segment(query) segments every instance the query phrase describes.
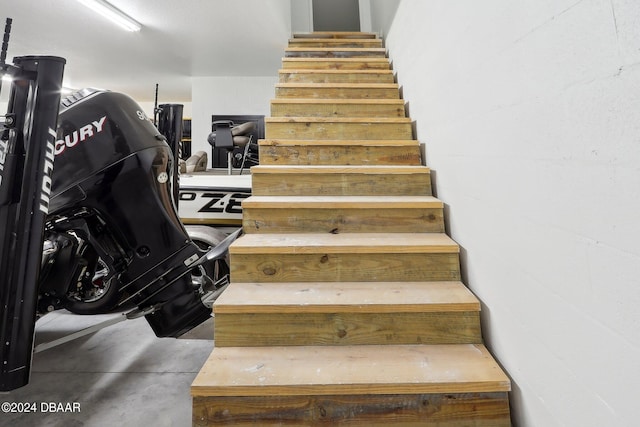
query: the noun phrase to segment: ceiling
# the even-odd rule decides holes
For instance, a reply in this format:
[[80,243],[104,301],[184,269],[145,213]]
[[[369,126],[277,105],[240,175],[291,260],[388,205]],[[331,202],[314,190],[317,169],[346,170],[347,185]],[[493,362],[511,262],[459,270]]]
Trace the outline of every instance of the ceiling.
[[[191,100],[191,76],[276,76],[291,30],[291,0],[109,0],[112,4],[142,24],[142,31],[135,33],[127,32],[84,6],[76,0],[0,0],[0,33],[4,27],[5,17],[13,18],[7,61],[16,56],[37,54],[60,56],[67,60],[63,85],[70,88],[96,87],[127,93],[140,102],[154,101],[155,83],[159,83],[159,100],[166,102],[187,102]],[[2,99],[7,97],[5,84]]]

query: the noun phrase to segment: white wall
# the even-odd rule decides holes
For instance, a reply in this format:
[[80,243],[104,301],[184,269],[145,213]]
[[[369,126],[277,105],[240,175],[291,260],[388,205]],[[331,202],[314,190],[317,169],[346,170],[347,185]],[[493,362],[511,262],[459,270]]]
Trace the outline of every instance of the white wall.
[[360,30],[363,32],[372,32],[371,11],[371,0],[359,0],[360,25]]
[[275,72],[273,76],[244,76],[222,77],[193,77],[192,82],[192,153],[203,149],[210,154],[210,147],[207,141],[207,137],[211,131],[211,115],[263,115],[267,117],[270,115],[270,101],[275,95],[275,85],[279,79]]
[[401,0],[389,29],[384,27],[389,5],[385,0],[372,0],[373,29],[388,35],[386,43],[421,141],[426,144],[426,163],[433,169],[438,197],[445,201],[449,233],[461,245],[464,279],[483,302],[483,331],[487,344],[512,379],[511,401],[514,426],[637,426],[637,389],[640,384],[640,152],[640,2],[633,0],[492,0],[484,3],[473,0]]
[[312,0],[291,0],[291,17],[292,33],[298,33],[311,32],[313,29],[313,19]]

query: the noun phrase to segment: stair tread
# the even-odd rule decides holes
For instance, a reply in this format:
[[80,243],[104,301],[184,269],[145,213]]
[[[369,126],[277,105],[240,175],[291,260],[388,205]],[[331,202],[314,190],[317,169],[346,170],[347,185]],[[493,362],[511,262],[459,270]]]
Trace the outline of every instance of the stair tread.
[[405,101],[401,99],[394,99],[382,98],[378,99],[362,98],[353,98],[349,99],[341,98],[275,98],[271,100],[272,104],[278,103],[279,104],[349,104],[372,105],[381,104],[404,105]]
[[303,38],[350,38],[357,39],[362,38],[369,39],[373,39],[377,38],[377,34],[372,32],[339,31],[314,31],[312,32],[308,32],[294,33],[292,37],[296,39]]
[[388,118],[368,118],[346,117],[268,117],[264,119],[266,124],[271,123],[349,123],[372,124],[411,124],[411,119],[406,117]]
[[386,70],[392,69],[388,58],[380,56],[381,57],[356,57],[338,58],[298,57],[284,57],[282,60],[282,68],[287,69],[313,68],[314,69],[342,69],[363,70],[367,69]]
[[305,208],[333,209],[340,208],[376,209],[387,208],[443,208],[443,203],[435,197],[429,196],[325,196],[321,195],[317,196],[255,196],[255,195],[241,201],[243,209],[248,208],[280,208],[284,209]]
[[415,146],[419,145],[419,140],[336,140],[306,140],[284,139],[261,139],[257,141],[261,145],[281,145],[285,146],[306,145],[344,145],[348,146],[352,145],[357,146]]
[[192,396],[255,396],[278,395],[386,394],[505,392],[510,391],[510,381],[482,344],[449,344],[445,345],[365,345],[343,346],[255,347],[216,347],[191,385]]
[[328,62],[341,62],[345,63],[356,62],[377,62],[386,64],[390,64],[388,58],[382,57],[359,57],[337,58],[330,58],[296,57],[283,57],[282,60],[284,62],[315,62],[319,61]]
[[393,70],[351,70],[319,69],[280,69],[279,72],[281,74],[292,74],[296,73],[305,74],[393,74]]
[[323,88],[332,89],[346,88],[365,89],[373,89],[377,88],[388,89],[396,89],[400,86],[396,83],[306,83],[295,82],[291,83],[277,83],[275,88],[310,88],[325,89]]
[[443,233],[349,233],[345,234],[317,233],[291,233],[283,234],[276,233],[272,234],[245,234],[233,243],[229,249],[231,254],[314,254],[318,253],[331,254],[348,253],[352,254],[367,253],[459,253],[459,247],[450,237]]
[[258,165],[251,168],[253,173],[301,174],[312,174],[316,173],[325,174],[331,174],[335,173],[346,174],[414,174],[419,173],[426,174],[430,174],[430,168],[420,165],[416,166],[404,165],[375,165],[371,166],[367,165],[342,165],[338,166],[334,165]]
[[289,47],[285,49],[285,52],[303,52],[307,51],[314,52],[325,52],[329,51],[346,52],[361,52],[382,53],[386,53],[386,48],[380,47],[344,47],[332,46],[320,47],[303,46],[299,47]]
[[319,37],[315,38],[311,37],[303,38],[297,37],[299,38],[294,37],[289,39],[289,43],[324,43],[329,42],[339,44],[345,44],[357,42],[363,43],[376,44],[380,43],[383,41],[377,38],[365,39],[341,39],[331,38],[331,39]]
[[456,281],[444,282],[345,282],[233,283],[214,304],[214,313],[285,313],[305,311],[310,313],[343,312],[374,313],[405,312],[480,311],[479,301],[463,283]]

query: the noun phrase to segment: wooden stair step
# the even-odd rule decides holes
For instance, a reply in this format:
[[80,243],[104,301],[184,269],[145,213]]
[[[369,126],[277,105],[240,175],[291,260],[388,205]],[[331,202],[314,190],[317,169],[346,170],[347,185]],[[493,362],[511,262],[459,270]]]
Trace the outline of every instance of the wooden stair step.
[[347,99],[400,99],[399,91],[399,87],[397,83],[278,83],[275,87],[275,93],[277,98],[304,98]]
[[431,196],[252,196],[242,201],[243,215],[243,228],[245,233],[346,233],[379,232],[400,233],[431,232],[444,233],[443,205],[441,201]]
[[414,233],[410,235],[398,233],[316,234],[290,233],[286,234],[245,234],[235,241],[230,247],[230,254],[251,254],[256,253],[267,254],[338,254],[345,253],[362,254],[385,253],[459,253],[459,246],[449,237],[443,233]]
[[421,156],[419,142],[415,140],[312,140],[264,139],[258,141],[259,145],[260,161],[262,165],[421,165]]
[[370,313],[427,312],[457,311],[464,312],[481,310],[480,303],[473,293],[461,282],[456,281],[434,282],[335,282],[239,283],[235,282],[214,302],[214,312],[217,316],[224,313],[298,313],[302,310],[315,313],[338,313],[349,312]]
[[383,47],[382,40],[378,38],[374,38],[366,39],[362,38],[358,39],[338,38],[293,38],[289,40],[288,47],[340,47],[361,48],[365,47],[372,48],[379,48]]
[[479,316],[480,304],[473,294],[460,282],[349,282],[345,283],[235,283],[213,304],[216,325],[215,346],[255,346],[410,344],[454,344],[482,342]]
[[392,70],[338,70],[288,69],[290,70],[281,69],[279,72],[279,79],[281,83],[381,83],[394,83],[395,79]]
[[285,50],[285,57],[298,57],[321,58],[342,58],[365,57],[386,57],[386,48],[346,47],[290,47]]
[[305,38],[312,38],[319,39],[317,38],[328,39],[336,38],[339,39],[373,39],[377,38],[377,34],[370,32],[362,32],[340,31],[313,31],[315,32],[301,33],[294,33],[293,36],[294,39]]
[[271,117],[373,117],[377,118],[382,117],[406,117],[404,100],[398,99],[273,99],[271,102]]
[[410,118],[347,118],[301,117],[271,117],[265,119],[265,137],[271,139],[306,139],[323,140],[346,139],[413,139],[413,133],[412,122]]
[[432,196],[431,188],[430,169],[422,166],[280,166],[258,165],[252,168],[252,194],[257,196],[296,195],[339,195],[344,196],[383,195]]
[[504,427],[510,426],[508,396],[510,382],[484,346],[477,344],[450,345],[313,346],[287,347],[216,347],[192,384],[194,426],[221,423],[250,425],[258,419],[261,425],[281,425],[285,422],[298,425],[334,425],[347,422],[351,425],[374,426],[394,425]]
[[391,66],[388,58],[298,58],[292,58],[284,57],[282,60],[282,69],[325,69],[348,70],[390,70]]
[[443,233],[353,233],[339,234],[289,233],[285,234],[245,234],[230,246],[232,282],[297,282],[324,281],[328,282],[361,281],[437,281],[460,280],[459,246]]
[[335,346],[263,347],[252,348],[236,347],[221,347],[214,350],[193,383],[192,396],[235,396],[360,394],[455,393],[510,392],[510,382],[484,346],[479,344],[460,344],[456,345],[419,345]]

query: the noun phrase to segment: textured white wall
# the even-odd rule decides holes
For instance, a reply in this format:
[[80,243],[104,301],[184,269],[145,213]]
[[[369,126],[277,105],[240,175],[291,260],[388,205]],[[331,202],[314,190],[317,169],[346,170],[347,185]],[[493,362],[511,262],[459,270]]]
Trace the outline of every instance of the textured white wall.
[[291,0],[291,30],[293,33],[300,32],[309,32],[313,30],[312,0]]
[[275,95],[275,85],[279,79],[275,72],[273,76],[244,76],[222,77],[193,77],[192,82],[192,103],[191,107],[192,127],[192,153],[203,149],[210,154],[210,146],[207,142],[207,137],[211,131],[211,115],[263,115],[267,117],[270,115],[270,101]]
[[426,162],[434,171],[437,195],[445,202],[449,233],[463,248],[462,259],[465,281],[483,302],[483,330],[488,345],[514,381],[511,397],[514,426],[637,426],[637,389],[640,384],[640,92],[640,2],[633,0],[477,0],[401,0],[394,11],[395,2],[372,0],[373,29],[387,35],[386,43],[421,141],[426,144]]

